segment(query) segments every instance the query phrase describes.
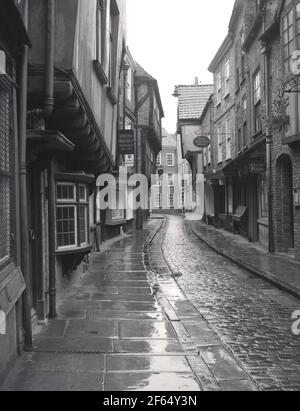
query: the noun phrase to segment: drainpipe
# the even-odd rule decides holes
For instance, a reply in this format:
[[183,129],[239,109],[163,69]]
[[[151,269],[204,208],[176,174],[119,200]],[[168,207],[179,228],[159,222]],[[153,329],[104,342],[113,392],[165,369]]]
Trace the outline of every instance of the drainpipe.
[[[55,230],[55,191],[54,168],[53,160],[51,157],[48,169],[48,200],[49,220],[48,224],[49,230],[49,318],[53,319],[57,318],[56,303],[56,262],[55,251],[56,247]],[[54,62],[55,40],[55,0],[47,0],[47,51],[45,89],[44,108],[36,113],[45,119],[52,114],[54,107]]]
[[[24,351],[33,351],[32,330],[30,293],[31,287],[30,260],[29,233],[28,216],[27,185],[26,151],[27,127],[27,101],[28,79],[28,46],[24,44],[21,69],[19,100],[19,164],[20,186],[20,213],[22,217],[20,221],[21,249],[21,264],[25,282],[26,284],[26,288],[23,294],[23,318],[25,334],[24,345]],[[26,29],[28,29],[28,0],[24,0],[24,24]]]
[[[268,193],[268,197],[269,231],[269,252],[274,254],[275,250],[274,240],[273,219],[273,199],[272,166],[272,141],[273,137],[269,124],[266,129],[266,145],[267,167],[267,173]],[[266,118],[270,119],[271,112],[270,105],[269,77],[270,68],[269,61],[269,49],[267,44],[263,44],[264,69],[265,73],[265,90],[266,112]]]
[[56,261],[55,252],[56,248],[55,229],[55,187],[54,172],[53,161],[51,158],[48,170],[48,216],[49,238],[49,315],[49,319],[53,319],[57,318],[56,303]]
[[[47,46],[46,63],[45,86],[44,104],[43,108],[34,109],[28,113],[31,117],[46,119],[52,114],[54,107],[54,63],[55,41],[55,0],[47,0],[47,19],[46,28],[47,32],[46,41]],[[49,318],[52,319],[57,317],[56,310],[56,285],[55,252],[55,201],[55,190],[54,179],[53,162],[51,158],[48,168],[48,196],[49,218],[48,227],[49,225]]]
[[45,86],[44,107],[41,109],[36,109],[31,111],[30,113],[33,117],[44,118],[48,118],[52,114],[54,107],[54,61],[55,39],[55,0],[47,0],[47,48],[46,65]]

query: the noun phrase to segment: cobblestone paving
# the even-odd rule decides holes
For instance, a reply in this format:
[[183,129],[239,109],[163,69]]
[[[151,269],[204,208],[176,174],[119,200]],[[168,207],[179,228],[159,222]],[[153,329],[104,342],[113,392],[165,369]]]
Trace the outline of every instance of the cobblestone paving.
[[163,251],[167,262],[175,274],[179,285],[188,298],[202,315],[227,348],[231,351],[241,366],[257,384],[261,390],[300,390],[300,338],[293,335],[291,330],[292,324],[291,316],[294,310],[300,309],[300,302],[292,297],[237,267],[202,244],[191,231],[187,223],[179,217],[170,217],[164,231]]

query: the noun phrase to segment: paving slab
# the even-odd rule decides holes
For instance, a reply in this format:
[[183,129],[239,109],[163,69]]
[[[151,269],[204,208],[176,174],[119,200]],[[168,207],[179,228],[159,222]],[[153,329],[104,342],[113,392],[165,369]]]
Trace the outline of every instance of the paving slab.
[[170,324],[166,321],[162,322],[140,321],[119,321],[120,339],[178,339],[173,329]]
[[79,371],[89,373],[93,372],[97,373],[105,371],[105,358],[104,354],[73,354],[51,353],[45,353],[39,352],[25,355],[16,367],[24,370],[29,369],[38,371],[75,373]]
[[129,320],[142,320],[155,321],[153,320],[162,321],[166,318],[163,312],[128,312],[112,311],[108,310],[104,311],[100,310],[91,310],[87,312],[87,319],[97,321],[101,319],[106,319]]
[[101,311],[119,311],[120,313],[125,312],[152,312],[150,311],[156,312],[161,311],[161,309],[156,302],[152,303],[134,302],[101,302],[102,303],[99,303]]
[[154,301],[154,297],[153,296],[148,294],[148,295],[143,294],[141,295],[124,293],[120,295],[109,294],[105,293],[97,293],[92,295],[92,300],[96,301],[115,302],[125,302],[123,303],[130,302],[150,302],[150,303]]
[[152,372],[166,372],[187,373],[191,373],[190,367],[187,361],[184,357],[170,356],[150,356],[120,355],[109,355],[107,359],[107,371],[129,371],[134,372],[139,371]]
[[188,392],[199,391],[199,385],[194,375],[192,374],[170,373],[114,373],[108,372],[105,377],[104,391],[156,391],[161,392],[174,391],[181,392],[179,391]]
[[36,350],[41,352],[74,353],[106,353],[113,352],[113,340],[106,338],[94,338],[90,337],[80,338],[79,337],[75,338],[58,338],[40,337],[35,339],[35,343],[37,347]]
[[108,320],[105,319],[101,320],[94,321],[88,320],[70,320],[65,331],[65,337],[67,338],[84,337],[88,335],[94,336],[98,336],[102,338],[118,338],[118,322],[113,320]]
[[183,354],[183,349],[181,345],[178,341],[174,340],[114,340],[114,351],[117,353],[125,353],[148,354],[154,354],[158,355],[167,354]]

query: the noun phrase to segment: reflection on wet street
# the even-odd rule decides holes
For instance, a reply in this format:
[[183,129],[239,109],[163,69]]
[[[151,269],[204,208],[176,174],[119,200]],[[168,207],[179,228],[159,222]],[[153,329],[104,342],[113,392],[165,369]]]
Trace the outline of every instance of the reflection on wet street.
[[97,391],[217,391],[296,390],[300,388],[300,350],[299,339],[291,333],[291,311],[299,303],[294,298],[237,267],[201,243],[182,218],[173,216],[166,221],[154,220],[147,224],[147,229],[122,238],[111,247],[95,255],[91,262],[89,271],[81,276],[68,295],[60,304],[57,319],[35,329],[35,352],[25,354],[16,364],[2,388],[6,390],[37,390],[64,391],[68,390]]
[[118,242],[110,250],[97,254],[90,265],[90,271],[82,276],[80,280],[74,287],[68,298],[64,300],[59,308],[59,319],[52,321],[46,326],[39,328],[35,336],[36,352],[26,355],[18,361],[5,384],[4,389],[15,390],[86,390],[125,391],[199,391],[201,387],[198,381],[173,327],[162,307],[154,297],[144,264],[148,252],[144,253],[144,241],[154,228],[159,226],[160,222],[154,221],[149,224],[147,230],[125,238]]

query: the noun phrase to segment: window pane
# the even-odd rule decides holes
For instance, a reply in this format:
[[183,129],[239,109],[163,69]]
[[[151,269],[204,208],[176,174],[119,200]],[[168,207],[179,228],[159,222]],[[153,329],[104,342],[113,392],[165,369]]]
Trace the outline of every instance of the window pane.
[[10,172],[11,171],[10,156],[10,95],[8,91],[2,89],[0,84],[0,225],[1,229],[0,234],[0,263],[10,257],[11,251],[10,247],[11,217],[11,195],[10,191],[11,187]]
[[0,262],[9,257],[10,255],[10,182],[9,178],[2,177],[0,176],[0,224],[1,228],[0,235]]
[[86,201],[87,199],[87,187],[82,185],[79,188],[79,195],[80,201]]
[[59,201],[75,201],[76,199],[76,192],[75,185],[70,183],[71,184],[65,183],[57,183],[57,191],[56,189],[57,199]]
[[88,225],[87,216],[87,207],[85,206],[80,206],[79,210],[80,218],[80,241],[81,245],[84,244],[86,244],[88,239],[87,236]]
[[64,207],[66,206],[57,206],[57,246],[59,247],[76,246],[76,207],[74,206]]

